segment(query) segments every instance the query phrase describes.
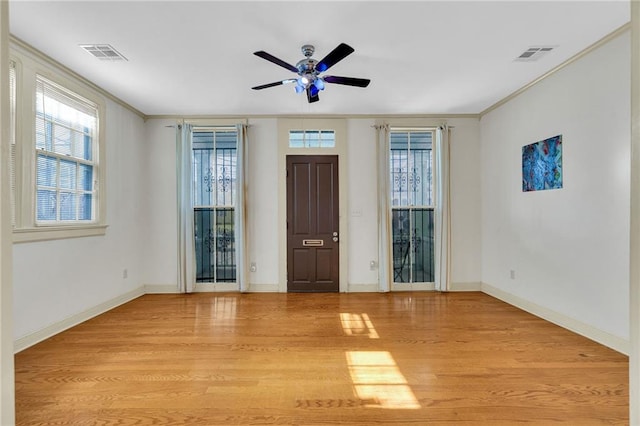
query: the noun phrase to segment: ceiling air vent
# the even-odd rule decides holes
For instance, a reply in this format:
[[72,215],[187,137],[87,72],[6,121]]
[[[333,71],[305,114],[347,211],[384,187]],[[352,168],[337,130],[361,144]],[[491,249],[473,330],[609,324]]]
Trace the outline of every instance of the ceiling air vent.
[[82,48],[93,56],[101,60],[108,61],[127,61],[127,59],[110,45],[108,44],[84,44],[79,46]]
[[536,61],[558,46],[534,46],[530,47],[515,59],[517,61],[529,62]]

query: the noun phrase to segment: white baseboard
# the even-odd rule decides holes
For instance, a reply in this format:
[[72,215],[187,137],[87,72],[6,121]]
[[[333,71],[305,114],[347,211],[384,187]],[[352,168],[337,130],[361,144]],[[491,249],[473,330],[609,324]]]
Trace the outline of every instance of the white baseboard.
[[195,283],[193,290],[194,293],[217,292],[239,292],[239,287],[237,283]]
[[465,292],[482,291],[482,284],[479,282],[462,282],[454,283],[450,283],[450,287],[449,291],[454,292]]
[[14,353],[17,353],[44,340],[72,327],[139,297],[145,294],[145,287],[141,287],[102,303],[94,307],[74,315],[63,320],[50,325],[40,330],[20,338],[14,341]]
[[146,284],[144,286],[145,294],[178,294],[179,292],[176,284]]
[[253,293],[276,293],[280,292],[278,284],[256,284],[250,283],[248,288],[246,292]]
[[352,293],[356,293],[371,292],[378,293],[379,291],[379,287],[378,283],[360,284],[356,284],[350,283],[347,287],[347,291],[345,292]]
[[435,291],[435,283],[392,283],[391,287],[391,291]]
[[531,302],[497,288],[485,283],[481,283],[481,291],[489,295],[532,314],[562,327],[608,347],[626,355],[630,354],[630,343],[629,341],[601,330],[597,328],[542,306]]

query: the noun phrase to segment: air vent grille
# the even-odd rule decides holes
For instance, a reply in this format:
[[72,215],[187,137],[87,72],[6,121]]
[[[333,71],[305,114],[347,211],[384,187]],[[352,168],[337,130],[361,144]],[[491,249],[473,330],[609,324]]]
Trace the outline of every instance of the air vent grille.
[[109,44],[83,44],[79,46],[90,54],[100,60],[107,61],[127,61],[127,58],[122,55]]
[[532,46],[519,55],[515,60],[518,61],[529,62],[536,61],[556,48],[558,46]]

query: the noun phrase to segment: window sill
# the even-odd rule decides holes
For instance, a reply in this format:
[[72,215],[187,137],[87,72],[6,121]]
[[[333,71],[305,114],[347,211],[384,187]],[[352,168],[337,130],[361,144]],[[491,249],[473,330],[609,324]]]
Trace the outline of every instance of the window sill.
[[76,226],[54,227],[26,228],[13,230],[13,243],[17,243],[41,241],[75,238],[98,236],[102,236],[106,234],[107,225],[89,225],[87,226]]

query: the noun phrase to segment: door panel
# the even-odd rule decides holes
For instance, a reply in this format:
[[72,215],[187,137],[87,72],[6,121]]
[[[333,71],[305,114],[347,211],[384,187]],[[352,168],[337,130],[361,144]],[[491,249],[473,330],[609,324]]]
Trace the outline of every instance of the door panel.
[[287,288],[289,292],[339,292],[339,226],[338,193],[338,156],[287,156],[287,277]]

